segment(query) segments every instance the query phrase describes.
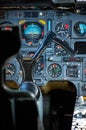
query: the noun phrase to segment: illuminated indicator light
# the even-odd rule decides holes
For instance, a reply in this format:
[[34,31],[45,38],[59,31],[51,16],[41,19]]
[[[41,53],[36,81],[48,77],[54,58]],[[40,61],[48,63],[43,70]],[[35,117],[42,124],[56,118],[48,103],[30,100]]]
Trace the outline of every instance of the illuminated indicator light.
[[46,24],[46,21],[44,20],[39,20],[40,23],[44,25]]
[[63,48],[59,45],[58,44],[57,49]]
[[44,35],[44,30],[42,33],[42,38]]
[[48,28],[48,31],[51,31],[51,20],[48,20],[47,24]]
[[24,25],[23,27],[25,30],[26,26],[26,25]]
[[44,14],[41,12],[38,14],[41,16]]
[[26,20],[20,20],[19,22],[19,26],[20,25],[26,22]]
[[34,43],[32,42],[28,42],[29,45],[32,45]]
[[7,26],[6,25],[5,30],[11,31],[13,29],[11,27]]
[[65,24],[65,29],[68,29],[69,28],[69,24]]

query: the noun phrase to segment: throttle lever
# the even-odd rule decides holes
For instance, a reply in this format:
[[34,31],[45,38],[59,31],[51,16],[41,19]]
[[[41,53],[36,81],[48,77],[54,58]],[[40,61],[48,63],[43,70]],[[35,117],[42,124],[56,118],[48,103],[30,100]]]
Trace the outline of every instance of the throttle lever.
[[52,40],[54,43],[59,44],[63,49],[64,47],[64,51],[65,50],[72,56],[74,56],[76,54],[73,50],[73,49],[68,46],[66,41],[63,41],[59,39],[56,37],[55,36]]

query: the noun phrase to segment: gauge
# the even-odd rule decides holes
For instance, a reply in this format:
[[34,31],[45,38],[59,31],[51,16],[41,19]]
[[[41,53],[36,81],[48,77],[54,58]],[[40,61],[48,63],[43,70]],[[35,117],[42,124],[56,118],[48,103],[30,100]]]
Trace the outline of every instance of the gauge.
[[63,36],[68,37],[69,35],[69,23],[58,23],[55,28],[56,35],[58,36],[65,37]]
[[55,55],[62,56],[63,56],[67,55],[67,51],[64,50],[59,44],[55,44],[54,47],[54,49]]
[[86,23],[81,21],[79,22],[77,22],[74,26],[74,30],[77,35],[81,36],[85,35],[86,31]]
[[62,69],[60,65],[56,63],[52,63],[54,64],[50,64],[48,68],[48,73],[50,77],[55,78],[59,77],[61,75],[62,71]]
[[22,26],[23,39],[24,37],[26,41],[27,41],[28,45],[32,45],[33,43],[37,43],[39,39],[42,39],[44,35],[44,26],[38,23],[28,22],[30,23],[26,23],[23,25]]
[[8,60],[10,61],[6,63],[5,66],[5,80],[8,81],[14,81],[18,86],[22,84],[20,83],[22,83],[24,79],[24,74],[25,76],[24,71],[21,61],[19,57],[15,56],[14,58]]
[[10,63],[9,62],[6,66],[6,77],[9,78],[14,76],[16,72],[16,69],[14,65]]

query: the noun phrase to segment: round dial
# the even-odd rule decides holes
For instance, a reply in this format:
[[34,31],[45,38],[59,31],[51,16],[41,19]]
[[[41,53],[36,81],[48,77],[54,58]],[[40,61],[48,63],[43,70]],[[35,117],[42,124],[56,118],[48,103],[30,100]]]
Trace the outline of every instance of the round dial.
[[5,80],[8,81],[13,81],[17,83],[17,85],[19,85],[23,82],[24,78],[24,71],[23,67],[21,63],[21,60],[19,60],[19,57],[15,57],[11,59],[10,58],[9,63],[8,61],[4,67],[5,69]]
[[55,28],[56,35],[63,37],[65,36],[69,36],[69,24],[67,23],[58,23]]
[[76,34],[80,36],[84,36],[86,32],[86,23],[81,21],[79,22],[77,22],[74,26],[74,30]]
[[16,72],[16,69],[14,65],[10,63],[9,62],[6,66],[6,77],[9,78],[14,76]]
[[56,63],[51,64],[48,68],[48,73],[50,77],[55,78],[59,77],[61,75],[62,69],[60,65]]

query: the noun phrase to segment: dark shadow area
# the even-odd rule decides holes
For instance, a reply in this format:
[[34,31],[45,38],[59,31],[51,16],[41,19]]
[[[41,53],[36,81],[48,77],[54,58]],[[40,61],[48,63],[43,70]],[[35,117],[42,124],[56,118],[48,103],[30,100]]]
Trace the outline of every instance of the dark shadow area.
[[[19,90],[13,90],[9,88],[6,88],[6,86],[4,86],[4,69],[3,65],[4,65],[6,60],[10,57],[13,56],[18,53],[19,47],[20,49],[20,45],[19,32],[18,27],[14,27],[8,26],[10,27],[6,26],[8,27],[2,27],[0,28],[0,32],[1,40],[3,45],[0,49],[1,58],[0,59],[0,93],[0,130],[6,130],[4,129],[15,130],[25,129],[38,130],[40,126],[41,127],[40,129],[42,130],[42,126],[40,125],[39,127],[40,122],[38,110],[36,96],[35,94],[30,91],[35,91],[33,90],[29,91],[26,89],[18,91]],[[34,85],[33,88],[34,90]]]
[[0,38],[1,42],[0,53],[0,130],[4,130],[7,129],[12,130],[13,128],[13,122],[12,117],[11,106],[10,99],[7,93],[3,88],[3,75],[2,77],[3,73],[3,65],[7,59],[8,58],[17,53],[20,47],[20,43],[19,32],[19,30],[17,26],[15,27],[9,27],[9,30],[6,30],[6,27],[0,27]]
[[14,55],[18,52],[20,47],[20,43],[19,30],[17,26],[13,27],[15,26],[11,27],[8,27],[8,30],[6,29],[7,27],[3,27],[5,26],[1,27],[0,28],[0,38],[1,42],[0,53],[1,57],[0,58],[0,63],[4,63],[7,59],[8,58]]
[[[61,89],[59,88],[58,90],[58,87],[57,88],[54,86],[52,86],[56,88],[51,90],[50,90],[46,96],[44,94],[44,122],[45,130],[49,129],[50,130],[71,130],[73,115],[74,110],[75,106],[76,98],[76,92],[77,94],[76,87],[70,82],[68,82],[68,84],[69,86],[65,86],[64,82],[63,81],[64,88],[68,87],[66,88],[68,89],[62,89],[62,88],[60,85]],[[57,86],[58,86],[59,82],[57,80]]]

